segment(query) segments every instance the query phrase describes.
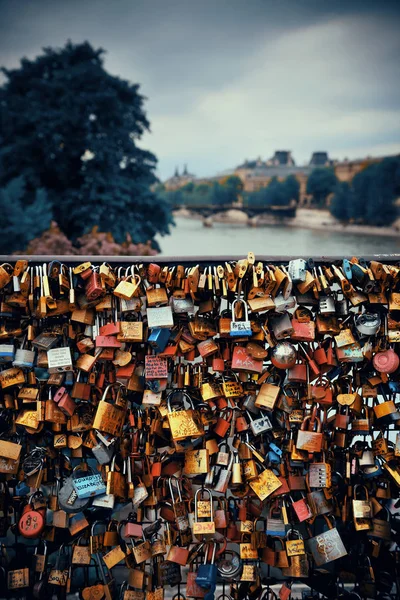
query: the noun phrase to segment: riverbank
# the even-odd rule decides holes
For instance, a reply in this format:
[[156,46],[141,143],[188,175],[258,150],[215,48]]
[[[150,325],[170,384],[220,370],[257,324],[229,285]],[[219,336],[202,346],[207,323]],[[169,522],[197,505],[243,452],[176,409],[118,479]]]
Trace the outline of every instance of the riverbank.
[[[296,212],[296,217],[292,218],[283,218],[269,214],[257,216],[250,218],[243,212],[237,209],[233,209],[227,212],[217,213],[206,219],[204,224],[211,227],[213,222],[258,227],[276,225],[297,228],[304,228],[314,230],[328,231],[337,233],[358,234],[385,237],[399,237],[400,233],[400,224],[398,219],[396,226],[388,227],[376,227],[364,225],[344,225],[337,221],[328,211],[322,210],[315,210],[304,208],[299,208]],[[186,219],[204,220],[203,217],[184,208],[174,213],[175,216]]]

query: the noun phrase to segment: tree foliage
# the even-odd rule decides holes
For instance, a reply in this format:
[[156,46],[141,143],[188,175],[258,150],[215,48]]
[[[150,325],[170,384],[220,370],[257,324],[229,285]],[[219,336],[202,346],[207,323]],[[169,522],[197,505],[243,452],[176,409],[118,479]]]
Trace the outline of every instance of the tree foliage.
[[75,240],[96,226],[102,231],[110,231],[117,242],[124,242],[127,232],[138,242],[153,240],[156,233],[167,234],[172,220],[169,206],[151,191],[150,187],[156,180],[154,173],[156,158],[152,153],[138,146],[139,140],[150,127],[144,108],[144,98],[139,92],[139,86],[109,74],[103,67],[103,49],[95,49],[87,42],[75,45],[69,42],[62,49],[47,48],[34,60],[22,59],[20,69],[3,70],[7,80],[0,89],[0,188],[23,174],[27,192],[21,200],[25,208],[30,206],[36,197],[36,190],[45,190],[51,210],[45,212],[36,210],[37,225],[43,231],[47,229],[49,222],[49,212],[69,239]]
[[[51,220],[51,204],[48,199],[46,191],[42,188],[34,190],[27,190],[26,182],[24,176],[18,176],[8,182],[4,187],[0,188],[0,210],[2,217],[2,223],[0,239],[0,252],[5,254],[11,253],[13,249],[26,247],[30,239],[41,233],[43,227],[49,227]],[[41,215],[41,220],[38,219],[38,215]]]
[[339,182],[335,189],[334,195],[331,201],[330,207],[330,211],[333,216],[340,221],[346,221],[349,219],[350,211],[354,195],[350,186],[348,182]]
[[288,176],[285,180],[279,181],[276,176],[272,178],[267,186],[263,187],[256,191],[248,194],[247,203],[248,201],[249,206],[259,207],[270,206],[289,206],[293,201],[297,202],[299,197],[299,183],[294,176]]
[[337,183],[337,179],[333,169],[329,168],[317,168],[312,171],[307,180],[306,193],[312,195],[314,204],[320,207],[325,207],[327,198],[334,191]]
[[243,185],[239,177],[235,176],[229,176],[220,182],[216,181],[205,182],[197,184],[190,182],[178,189],[174,190],[166,190],[164,186],[159,186],[156,191],[160,197],[166,201],[172,206],[187,206],[214,205],[218,206],[227,205],[231,205],[237,202],[243,189]]
[[330,208],[332,214],[340,220],[377,226],[390,225],[395,219],[398,212],[394,202],[400,195],[400,156],[397,157],[389,157],[378,163],[369,166],[358,173],[349,184],[340,183],[337,187]]

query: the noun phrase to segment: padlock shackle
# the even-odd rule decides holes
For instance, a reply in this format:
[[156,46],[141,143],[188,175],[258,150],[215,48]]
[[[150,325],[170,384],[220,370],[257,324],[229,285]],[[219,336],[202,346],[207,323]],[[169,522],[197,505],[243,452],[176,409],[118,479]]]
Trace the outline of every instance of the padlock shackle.
[[178,389],[173,389],[168,395],[166,401],[169,414],[173,412],[171,408],[171,401],[174,396],[178,394],[182,394],[184,400],[184,398],[188,399],[188,401],[192,409],[194,410],[194,406],[193,401],[190,395],[184,390]]
[[205,487],[201,487],[196,491],[195,496],[195,522],[198,522],[198,510],[197,506],[198,498],[199,494],[203,494],[205,492],[209,494],[210,510],[211,515],[209,520],[213,523],[214,519],[213,500],[211,490]]

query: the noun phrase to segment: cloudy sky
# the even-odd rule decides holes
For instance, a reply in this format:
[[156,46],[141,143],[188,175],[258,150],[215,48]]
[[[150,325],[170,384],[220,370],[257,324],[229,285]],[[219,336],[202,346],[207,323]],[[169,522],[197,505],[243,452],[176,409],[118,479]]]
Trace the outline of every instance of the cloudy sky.
[[176,165],[188,164],[189,170],[202,177],[235,167],[246,158],[269,158],[276,149],[291,149],[298,164],[306,162],[314,150],[326,150],[335,158],[390,154],[400,152],[400,2],[388,0],[333,0],[329,2],[318,0],[0,0],[0,65],[15,67],[23,55],[32,58],[46,45],[62,46],[67,39],[77,42],[86,40],[107,50],[106,67],[110,72],[141,84],[152,129],[141,144],[155,152],[159,160],[159,176],[163,179],[171,175]]

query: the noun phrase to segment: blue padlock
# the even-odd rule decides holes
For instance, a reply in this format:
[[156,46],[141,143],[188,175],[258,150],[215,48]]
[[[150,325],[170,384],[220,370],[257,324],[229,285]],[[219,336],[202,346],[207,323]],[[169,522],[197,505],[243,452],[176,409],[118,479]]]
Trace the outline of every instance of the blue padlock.
[[154,349],[156,353],[162,352],[165,348],[170,338],[171,334],[170,330],[166,328],[161,328],[153,328],[148,338],[148,342],[150,346]]
[[50,375],[47,369],[40,367],[34,367],[34,369],[35,377],[40,381],[46,381],[49,379]]
[[1,344],[0,347],[0,363],[3,364],[10,362],[14,360],[15,349],[13,344]]
[[25,481],[19,481],[15,488],[15,495],[18,496],[24,496],[29,494],[30,492],[30,488],[26,483]]
[[213,588],[215,589],[217,578],[217,566],[213,563],[215,563],[216,548],[216,544],[214,542],[212,555],[210,563],[207,563],[208,553],[208,546],[205,550],[204,563],[199,566],[196,578],[196,584],[205,589]]
[[349,281],[352,279],[353,272],[352,270],[352,266],[348,259],[344,259],[342,265],[344,273],[346,277]]
[[269,449],[268,454],[268,461],[274,464],[279,464],[281,461],[280,456],[273,451]]
[[270,450],[272,451],[280,457],[282,456],[282,451],[275,443],[271,442],[270,441],[269,446]]

